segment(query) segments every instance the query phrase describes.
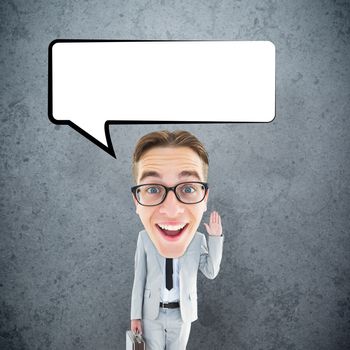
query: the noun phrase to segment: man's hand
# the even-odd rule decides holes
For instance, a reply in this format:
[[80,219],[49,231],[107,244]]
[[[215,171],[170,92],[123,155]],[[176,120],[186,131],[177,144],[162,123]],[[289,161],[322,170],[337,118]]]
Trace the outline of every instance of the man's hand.
[[142,334],[142,330],[141,321],[140,319],[134,319],[136,320],[131,320],[131,331],[134,331],[132,332],[137,333]]
[[210,220],[209,225],[205,223],[204,224],[209,235],[217,236],[221,236],[222,235],[222,231],[221,218],[219,214],[215,211],[213,211],[210,215]]

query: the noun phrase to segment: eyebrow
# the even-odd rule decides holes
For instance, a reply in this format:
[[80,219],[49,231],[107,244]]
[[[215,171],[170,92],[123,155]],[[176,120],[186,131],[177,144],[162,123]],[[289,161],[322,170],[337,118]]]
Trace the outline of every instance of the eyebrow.
[[160,174],[158,172],[154,171],[147,171],[143,172],[141,177],[139,181],[140,183],[144,178],[149,177],[154,177],[161,178]]
[[196,177],[199,181],[201,180],[199,175],[197,171],[192,171],[184,170],[186,171],[182,171],[179,175],[179,177],[188,177],[192,176]]
[[[184,170],[177,176],[180,178],[193,176],[197,178],[200,182],[201,181],[200,177],[197,171],[193,170]],[[139,181],[140,182],[146,178],[147,177],[153,177],[160,178],[162,177],[158,172],[154,171],[147,171],[143,172],[141,177]]]

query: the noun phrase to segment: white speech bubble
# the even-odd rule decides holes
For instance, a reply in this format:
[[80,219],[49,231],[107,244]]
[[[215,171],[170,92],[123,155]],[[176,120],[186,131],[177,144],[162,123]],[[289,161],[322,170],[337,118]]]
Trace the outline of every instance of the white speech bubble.
[[200,123],[271,122],[275,116],[275,46],[270,41],[156,41],[54,40],[49,47],[49,119],[56,124],[68,124],[114,157],[115,155],[109,134],[109,124],[180,123]]

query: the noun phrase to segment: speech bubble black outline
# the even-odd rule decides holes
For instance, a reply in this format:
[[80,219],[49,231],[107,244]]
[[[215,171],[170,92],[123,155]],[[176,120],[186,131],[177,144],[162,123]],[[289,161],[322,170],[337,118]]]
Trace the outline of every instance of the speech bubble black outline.
[[[57,43],[82,42],[168,42],[209,41],[233,41],[228,39],[224,40],[157,40],[140,40],[118,39],[56,39],[51,41],[48,48],[48,118],[53,124],[60,125],[68,125],[90,141],[116,159],[116,155],[111,141],[109,129],[110,125],[157,124],[234,124],[268,124],[273,122],[276,117],[276,48],[275,51],[275,102],[274,115],[273,119],[268,122],[251,122],[247,121],[243,122],[237,121],[238,122],[216,121],[178,121],[180,120],[172,121],[152,121],[136,120],[128,121],[106,120],[104,125],[104,129],[108,147],[75,124],[70,120],[56,120],[53,116],[52,112],[53,106],[52,70],[52,48]],[[275,46],[273,42],[269,40],[253,40],[256,41],[270,41]]]

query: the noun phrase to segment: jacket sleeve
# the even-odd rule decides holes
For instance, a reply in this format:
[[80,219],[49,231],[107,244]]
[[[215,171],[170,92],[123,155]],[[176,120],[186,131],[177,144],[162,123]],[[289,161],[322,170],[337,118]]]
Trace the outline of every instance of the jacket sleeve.
[[134,275],[134,279],[132,291],[131,306],[131,320],[136,319],[142,319],[142,313],[143,301],[144,289],[147,271],[146,256],[145,252],[142,238],[141,233],[139,233],[135,255]]
[[208,235],[208,246],[206,238],[204,234],[202,234],[201,250],[199,266],[200,271],[209,279],[214,279],[217,275],[220,269],[220,265],[222,257],[223,246],[224,236],[216,236]]

